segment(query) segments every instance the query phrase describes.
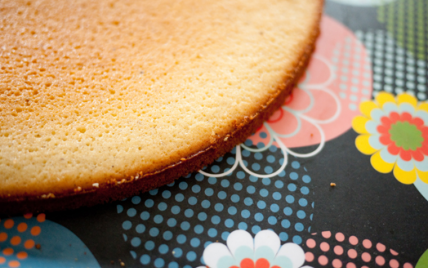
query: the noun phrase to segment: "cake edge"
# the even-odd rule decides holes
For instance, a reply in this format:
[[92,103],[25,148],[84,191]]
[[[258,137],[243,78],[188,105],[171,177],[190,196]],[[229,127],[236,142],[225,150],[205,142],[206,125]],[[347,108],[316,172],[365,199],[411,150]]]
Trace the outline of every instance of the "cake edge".
[[236,124],[232,132],[220,137],[206,148],[176,163],[170,165],[156,172],[144,174],[141,171],[133,176],[128,176],[119,181],[115,180],[111,180],[105,183],[96,184],[90,189],[79,189],[79,186],[72,192],[67,192],[61,195],[48,193],[40,196],[36,196],[26,195],[21,197],[13,196],[0,199],[0,215],[14,215],[26,213],[51,212],[69,209],[76,209],[82,207],[87,207],[119,200],[152,190],[171,183],[177,179],[190,173],[198,171],[203,167],[212,163],[219,157],[229,152],[237,145],[242,143],[264,123],[276,110],[280,108],[295,86],[306,69],[309,63],[316,44],[317,38],[320,33],[320,22],[322,15],[322,7],[318,12],[310,42],[302,50],[300,60],[294,70],[294,74],[283,81],[258,112],[251,116],[245,117],[244,121]]

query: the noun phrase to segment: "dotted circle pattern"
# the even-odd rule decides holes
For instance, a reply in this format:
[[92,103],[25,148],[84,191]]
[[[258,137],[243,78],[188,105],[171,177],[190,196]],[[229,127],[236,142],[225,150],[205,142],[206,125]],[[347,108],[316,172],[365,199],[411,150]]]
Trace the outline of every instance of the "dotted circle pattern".
[[[130,244],[132,257],[142,264],[151,267],[186,267],[185,265],[197,266],[204,264],[202,256],[203,250],[211,243],[217,241],[225,243],[230,233],[237,229],[246,230],[254,235],[264,229],[271,229],[279,235],[282,243],[289,242],[300,244],[309,236],[314,207],[310,188],[311,178],[306,169],[297,159],[290,156],[287,168],[276,177],[263,179],[251,176],[239,167],[229,175],[217,178],[205,176],[199,173],[190,174],[168,185],[141,195],[124,200],[117,205],[117,213],[123,216],[122,229],[124,241]],[[253,153],[243,149],[242,155],[247,167],[262,174],[272,173],[279,168],[283,160],[282,152],[275,147],[263,152]],[[220,158],[210,166],[204,168],[205,172],[222,173],[230,169],[235,162],[235,150]],[[265,147],[263,143],[253,146],[250,139],[245,144],[254,148]]]
[[362,58],[362,47],[360,42],[354,38],[347,36],[343,43],[339,43],[335,46],[331,60],[333,66],[332,66],[338,76],[340,82],[339,85],[340,91],[339,96],[341,99],[349,101],[349,104],[344,108],[353,111],[357,110],[360,102],[370,99],[371,95],[370,96],[372,85],[371,86],[372,72],[369,58]]
[[382,30],[364,32],[357,30],[356,35],[364,44],[370,56],[373,67],[373,98],[381,91],[385,91],[397,95],[406,92],[413,95],[422,101],[427,99],[428,81],[428,66],[426,62],[420,59],[415,58],[412,54],[401,47],[396,43],[390,34]]
[[305,254],[307,265],[318,267],[319,266],[339,268],[340,267],[389,267],[396,268],[400,267],[407,268],[413,268],[412,264],[401,258],[398,253],[392,249],[388,249],[384,244],[380,243],[375,244],[370,239],[360,239],[354,235],[349,236],[340,232],[334,233],[327,231],[319,233],[313,233],[311,238],[307,239],[302,246],[306,253]]
[[43,222],[45,222],[46,218],[45,214],[41,213],[35,217],[31,214],[25,214],[24,217],[6,219],[3,221],[0,220],[0,267],[21,267],[21,263],[27,259],[30,252],[35,249],[38,236],[41,235]]

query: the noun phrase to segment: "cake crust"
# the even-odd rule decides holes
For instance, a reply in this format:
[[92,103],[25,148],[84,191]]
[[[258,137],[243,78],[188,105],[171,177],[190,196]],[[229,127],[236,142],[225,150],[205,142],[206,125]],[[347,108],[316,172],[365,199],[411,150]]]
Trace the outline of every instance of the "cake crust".
[[233,147],[245,141],[247,137],[262,125],[263,121],[267,120],[272,113],[282,105],[304,71],[310,59],[311,54],[315,48],[316,39],[319,33],[319,23],[322,11],[322,1],[319,0],[319,8],[313,22],[309,36],[298,52],[298,61],[294,66],[292,72],[285,75],[275,88],[256,109],[239,120],[235,120],[233,124],[223,133],[217,133],[210,138],[209,145],[203,146],[186,156],[149,172],[145,169],[137,170],[119,177],[109,178],[103,181],[95,182],[89,187],[83,187],[79,186],[59,191],[49,191],[42,194],[32,194],[27,192],[23,194],[9,193],[0,193],[0,214],[12,214],[43,211],[54,211],[66,209],[73,209],[83,206],[89,206],[121,199],[165,185],[184,175],[196,171],[209,164],[219,157],[230,151]]

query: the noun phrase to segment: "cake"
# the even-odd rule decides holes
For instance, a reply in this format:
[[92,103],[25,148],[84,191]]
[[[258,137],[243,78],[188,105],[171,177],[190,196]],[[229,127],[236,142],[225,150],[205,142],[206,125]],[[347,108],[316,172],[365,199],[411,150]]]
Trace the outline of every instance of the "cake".
[[314,49],[322,10],[322,0],[204,0],[111,1],[81,0],[72,1],[40,0],[5,0],[0,3],[0,170],[0,213],[4,214],[69,209],[122,199],[170,183],[179,177],[198,170],[229,151],[257,129],[283,102],[303,72]]

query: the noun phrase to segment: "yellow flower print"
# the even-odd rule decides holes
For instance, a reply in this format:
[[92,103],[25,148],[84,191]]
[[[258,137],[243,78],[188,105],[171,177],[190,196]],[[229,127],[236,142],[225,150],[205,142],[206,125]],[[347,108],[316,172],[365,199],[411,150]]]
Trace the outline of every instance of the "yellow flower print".
[[413,184],[418,178],[423,182],[428,184],[428,102],[420,102],[410,94],[404,93],[395,97],[391,93],[381,92],[376,97],[374,101],[366,101],[360,104],[361,115],[354,118],[352,124],[354,130],[360,134],[356,139],[355,143],[358,150],[362,153],[367,155],[371,155],[371,163],[374,169],[381,173],[388,173],[392,171],[396,179],[404,184]]

